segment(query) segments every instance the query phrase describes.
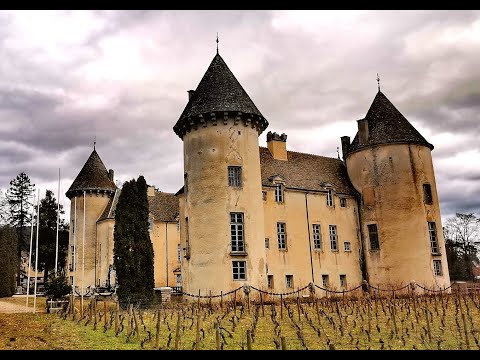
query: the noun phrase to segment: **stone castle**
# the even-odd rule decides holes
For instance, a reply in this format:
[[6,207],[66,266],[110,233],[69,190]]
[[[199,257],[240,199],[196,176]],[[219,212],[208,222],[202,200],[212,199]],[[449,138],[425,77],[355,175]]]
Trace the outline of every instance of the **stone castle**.
[[[224,293],[245,284],[277,292],[286,292],[312,283],[340,290],[352,288],[365,280],[374,285],[402,285],[412,281],[431,288],[449,287],[450,283],[431,151],[433,147],[396,108],[379,89],[365,117],[357,122],[358,130],[352,141],[348,136],[341,137],[342,159],[287,150],[287,135],[267,132],[267,148],[259,147],[258,139],[269,124],[217,52],[195,91],[190,89],[188,103],[172,129],[184,143],[184,184],[176,194],[161,192],[152,185],[148,189],[150,216],[150,237],[154,248],[155,286],[181,286],[183,291],[196,294],[207,290],[214,294]],[[114,184],[114,171],[106,169],[95,148],[65,195],[71,200],[69,272],[71,282],[77,289],[110,285],[115,282],[113,263],[113,236],[115,207],[121,190]]]

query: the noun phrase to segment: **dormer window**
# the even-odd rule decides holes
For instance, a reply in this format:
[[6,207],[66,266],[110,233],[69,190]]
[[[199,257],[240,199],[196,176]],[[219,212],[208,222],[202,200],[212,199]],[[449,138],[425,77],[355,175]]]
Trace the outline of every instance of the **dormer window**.
[[334,193],[333,194],[333,189],[328,189],[327,192],[327,199],[326,197],[327,206],[332,207],[334,203],[333,197]]
[[281,183],[277,183],[275,186],[275,201],[278,202],[284,202],[284,185]]

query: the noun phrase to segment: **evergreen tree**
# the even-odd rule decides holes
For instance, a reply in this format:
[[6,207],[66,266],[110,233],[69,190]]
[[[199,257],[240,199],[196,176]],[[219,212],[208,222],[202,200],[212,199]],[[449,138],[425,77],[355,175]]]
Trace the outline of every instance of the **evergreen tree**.
[[[56,248],[56,234],[57,222],[58,204],[51,190],[46,190],[46,196],[40,201],[39,238],[39,258],[38,269],[44,272],[44,282],[47,283],[49,276],[49,272],[55,268]],[[65,269],[68,249],[68,230],[63,219],[59,218],[58,249],[58,269],[61,271]],[[32,250],[32,266],[35,266],[35,254]],[[60,214],[64,214],[63,206],[60,204]]]
[[17,267],[16,271],[17,279],[17,285],[20,285],[21,265],[21,255],[22,251],[26,251],[28,247],[26,232],[26,227],[30,224],[31,218],[31,208],[32,204],[30,200],[34,191],[35,184],[31,184],[28,176],[23,171],[15,177],[17,178],[10,180],[10,187],[7,192],[6,197],[8,205],[8,223],[16,229],[17,233]]
[[116,273],[118,287],[117,292],[120,301],[124,303],[129,300],[150,302],[153,298],[154,277],[153,256],[153,246],[150,239],[148,219],[149,212],[146,181],[141,175],[136,182],[134,179],[124,183],[115,211],[114,244],[114,265]]
[[0,229],[0,297],[11,297],[15,292],[15,279],[17,260],[16,252],[17,250],[17,239],[15,231],[11,226],[2,226]]

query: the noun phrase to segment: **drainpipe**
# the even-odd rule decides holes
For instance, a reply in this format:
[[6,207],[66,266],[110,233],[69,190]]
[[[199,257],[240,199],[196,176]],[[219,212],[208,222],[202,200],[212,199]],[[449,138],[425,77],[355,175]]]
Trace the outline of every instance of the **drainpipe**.
[[310,258],[311,269],[312,279],[312,283],[315,283],[314,276],[313,260],[312,255],[311,241],[310,230],[309,217],[308,206],[308,192],[306,192],[305,195],[306,214],[307,224],[308,242],[309,246]]
[[165,225],[166,225],[165,229],[166,241],[166,286],[168,286],[168,252],[168,222],[166,222]]

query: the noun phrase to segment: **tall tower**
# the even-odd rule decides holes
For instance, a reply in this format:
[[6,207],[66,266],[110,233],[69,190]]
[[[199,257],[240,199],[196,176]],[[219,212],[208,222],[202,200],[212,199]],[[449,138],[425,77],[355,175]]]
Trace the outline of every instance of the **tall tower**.
[[[86,292],[87,287],[98,285],[100,277],[96,267],[98,253],[97,234],[97,221],[109,202],[110,198],[114,196],[116,187],[113,181],[113,170],[108,171],[94,148],[91,154],[67,192],[66,195],[71,201],[69,243],[69,274],[74,285],[79,293],[83,287]],[[81,278],[84,271],[85,278]]]
[[182,276],[183,286],[186,291],[195,293],[208,289],[215,293],[225,292],[246,283],[256,286],[266,286],[266,272],[264,238],[264,222],[258,137],[269,125],[265,119],[217,52],[195,91],[189,90],[189,101],[173,129],[184,142],[184,191],[185,201],[181,218],[181,243],[186,252],[182,262]]
[[368,281],[372,284],[382,284],[401,285],[413,280],[422,285],[436,288],[450,285],[439,204],[431,153],[434,147],[425,139],[395,107],[379,89],[365,118],[358,121],[358,131],[351,144],[349,136],[342,137],[343,154],[350,180],[361,196],[360,206],[361,228]]

